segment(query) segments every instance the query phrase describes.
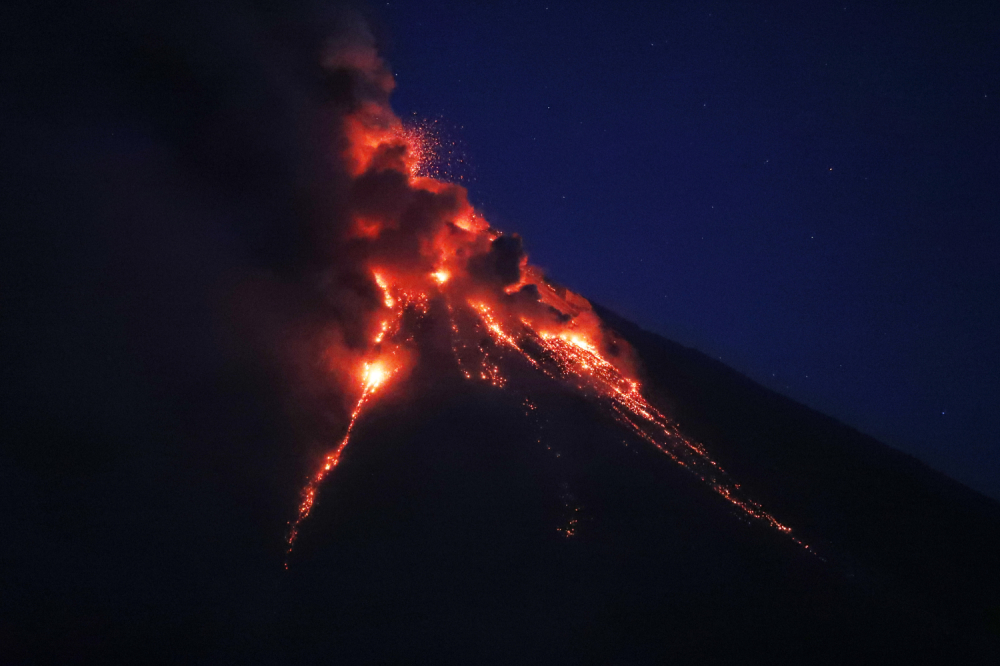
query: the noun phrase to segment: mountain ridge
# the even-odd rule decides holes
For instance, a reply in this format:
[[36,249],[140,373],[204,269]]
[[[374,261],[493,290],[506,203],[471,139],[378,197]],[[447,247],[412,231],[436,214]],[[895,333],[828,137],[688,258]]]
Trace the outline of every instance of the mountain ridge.
[[[632,345],[642,359],[645,371],[669,396],[684,431],[704,442],[738,479],[746,479],[757,499],[786,519],[803,534],[818,536],[817,550],[850,563],[849,574],[862,575],[864,561],[897,579],[921,580],[930,587],[944,578],[927,602],[945,605],[965,623],[997,625],[999,580],[993,561],[1000,550],[1000,503],[938,472],[913,456],[897,450],[831,417],[764,387],[715,359],[639,328],[604,307],[594,305],[603,320]],[[764,414],[768,411],[785,415],[777,426]],[[946,573],[953,558],[962,564],[951,564],[966,574]],[[835,479],[838,469],[855,475],[850,479]],[[825,535],[815,530],[814,523],[825,522]],[[901,542],[892,544],[888,532]]]

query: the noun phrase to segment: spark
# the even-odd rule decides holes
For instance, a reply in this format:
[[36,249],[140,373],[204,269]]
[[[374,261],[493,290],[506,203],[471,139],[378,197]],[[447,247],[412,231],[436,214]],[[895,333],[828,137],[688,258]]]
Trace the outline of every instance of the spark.
[[372,275],[383,294],[383,301],[385,306],[391,309],[395,307],[396,302],[391,293],[388,284],[380,273],[376,272]]
[[375,336],[374,341],[376,344],[381,343],[388,329],[389,324],[388,320],[382,322],[381,327],[379,333]]
[[439,142],[437,134],[432,126],[426,123],[418,124],[407,124],[398,125],[392,133],[392,137],[407,147],[406,162],[408,174],[411,180],[423,177],[430,177],[439,175],[438,170],[434,168],[434,162],[437,155],[436,149]]

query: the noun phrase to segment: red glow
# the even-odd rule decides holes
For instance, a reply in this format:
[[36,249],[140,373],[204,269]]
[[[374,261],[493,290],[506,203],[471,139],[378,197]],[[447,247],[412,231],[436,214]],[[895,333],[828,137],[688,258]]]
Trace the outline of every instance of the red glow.
[[[783,533],[790,533],[791,529],[764,510],[756,503],[742,496],[738,484],[730,480],[720,465],[711,458],[703,446],[684,437],[675,426],[643,396],[639,382],[629,378],[614,364],[606,359],[595,345],[582,334],[571,331],[537,333],[525,319],[520,320],[521,330],[517,334],[504,329],[490,308],[482,303],[469,303],[481,318],[484,328],[500,344],[517,352],[533,366],[540,369],[554,379],[575,379],[579,390],[591,392],[607,403],[610,414],[635,435],[654,446],[678,464],[696,475],[722,497],[748,517],[759,520]],[[522,341],[533,339],[549,353],[555,364],[543,365],[526,353]],[[568,537],[574,533],[574,522],[564,531]],[[795,542],[807,549],[810,547],[793,536]]]
[[382,363],[378,362],[366,365],[364,374],[365,382],[365,386],[367,390],[371,391],[378,388],[390,375],[390,371],[386,369]]
[[[620,341],[613,341],[619,352],[611,356],[609,335],[586,299],[552,283],[522,255],[516,258],[520,278],[513,284],[499,285],[484,269],[500,235],[469,203],[464,188],[441,179],[435,164],[435,134],[424,128],[408,128],[383,107],[364,105],[346,120],[347,147],[344,155],[351,177],[393,172],[400,187],[391,203],[375,197],[353,213],[347,239],[364,250],[368,296],[378,294],[378,302],[365,307],[374,314],[364,325],[369,346],[346,369],[357,383],[346,388],[347,395],[359,395],[338,444],[322,458],[317,470],[308,478],[287,541],[290,555],[304,520],[311,514],[321,484],[337,466],[366,407],[401,370],[414,336],[404,323],[428,314],[433,298],[448,306],[454,359],[463,377],[503,388],[509,381],[503,370],[512,358],[593,399],[633,437],[646,442],[695,475],[740,512],[786,534],[791,530],[747,497],[700,444],[689,439],[646,398],[628,362],[627,347]],[[567,538],[579,532],[578,506],[561,531]],[[486,335],[495,345],[479,344]]]

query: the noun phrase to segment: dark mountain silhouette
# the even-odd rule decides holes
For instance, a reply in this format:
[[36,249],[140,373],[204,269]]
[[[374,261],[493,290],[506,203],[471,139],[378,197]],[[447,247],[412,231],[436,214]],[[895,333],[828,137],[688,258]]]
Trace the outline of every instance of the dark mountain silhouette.
[[1000,575],[993,563],[1000,544],[1000,531],[994,527],[1000,517],[1000,504],[854,429],[765,388],[709,357],[640,329],[600,307],[601,316],[640,352],[649,375],[667,396],[686,432],[705,442],[735,476],[753,489],[756,498],[796,527],[797,531],[829,559],[830,567],[841,573],[853,588],[890,599],[933,623],[963,644],[976,642],[975,636],[990,635],[986,643],[996,648]]
[[[826,663],[880,659],[934,661],[986,659],[997,644],[990,627],[999,582],[993,560],[999,546],[998,505],[842,424],[762,388],[717,362],[651,334],[603,311],[604,318],[637,347],[649,375],[689,432],[700,437],[755,497],[817,547],[820,559],[759,524],[748,524],[694,477],[625,431],[589,402],[524,369],[514,371],[505,389],[473,385],[441,370],[449,364],[443,351],[369,414],[346,465],[328,485],[290,573],[290,587],[310,587],[310,602],[285,618],[305,655],[317,645],[350,659],[395,662],[417,659],[512,663],[639,663],[795,659]],[[526,415],[518,396],[530,393],[538,409]],[[574,536],[564,537],[567,519],[576,519]],[[338,631],[319,639],[328,623]]]
[[[359,422],[343,463],[325,483],[286,572],[281,567],[282,530],[294,507],[302,461],[282,451],[279,420],[248,376],[216,368],[214,382],[180,383],[164,396],[174,431],[148,433],[143,452],[126,452],[103,440],[117,436],[93,425],[41,427],[24,413],[14,422],[23,446],[11,470],[32,470],[48,484],[9,532],[32,541],[9,551],[3,649],[12,663],[122,660],[169,663],[557,663],[769,662],[788,658],[830,663],[883,660],[931,663],[987,663],[996,652],[1000,506],[832,419],[764,389],[713,359],[657,337],[601,309],[602,318],[633,345],[643,360],[647,384],[687,433],[700,439],[748,493],[816,548],[817,557],[761,523],[749,521],[693,476],[611,419],[597,404],[521,363],[507,362],[504,389],[461,377],[433,315],[421,325],[421,360],[408,378],[390,385]],[[90,452],[57,463],[33,448],[48,442],[49,453],[110,446],[119,453],[87,464]],[[156,420],[139,414],[143,431]]]

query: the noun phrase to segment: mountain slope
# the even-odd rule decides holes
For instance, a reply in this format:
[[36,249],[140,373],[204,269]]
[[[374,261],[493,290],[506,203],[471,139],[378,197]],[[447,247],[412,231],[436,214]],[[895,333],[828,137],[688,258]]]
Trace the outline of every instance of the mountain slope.
[[903,454],[839,422],[766,389],[711,358],[643,330],[600,307],[602,317],[639,351],[649,376],[667,394],[686,432],[705,442],[735,475],[753,486],[759,500],[784,517],[829,556],[830,561],[858,583],[894,596],[942,621],[949,631],[996,634],[1000,607],[1000,572],[995,565],[1000,546],[1000,505]]
[[[5,546],[4,652],[15,662],[96,663],[112,660],[154,663],[560,663],[767,662],[792,658],[824,663],[883,661],[990,663],[998,642],[995,630],[997,505],[869,438],[754,384],[725,366],[602,312],[605,319],[635,347],[645,363],[646,384],[753,498],[816,548],[819,558],[760,521],[750,521],[707,485],[610,417],[600,403],[513,357],[502,361],[506,386],[464,379],[431,316],[417,332],[421,358],[408,376],[390,384],[359,421],[342,463],[324,484],[285,572],[282,540],[303,466],[261,377],[213,365],[159,387],[153,415],[134,411],[129,423],[53,419],[41,431],[30,411],[13,412],[7,422],[22,458],[6,458],[3,469],[15,511],[7,533],[31,537]],[[117,453],[96,459],[72,451],[93,441]]]
[[[596,405],[523,367],[504,366],[509,378],[503,391],[447,372],[446,354],[430,358],[369,414],[343,466],[327,485],[292,566],[286,594],[295,599],[307,587],[309,600],[283,619],[305,654],[319,645],[349,660],[403,663],[418,654],[430,660],[562,663],[659,663],[665,660],[714,661],[804,658],[823,663],[876,659],[984,660],[996,646],[988,625],[996,574],[989,567],[998,523],[996,505],[820,414],[766,391],[703,355],[662,340],[604,312],[604,317],[640,351],[649,378],[672,403],[686,431],[701,438],[752,496],[818,546],[819,559],[777,533],[743,519],[703,484],[607,417]],[[253,642],[240,648],[256,654],[265,647]],[[523,394],[530,395],[536,410],[524,409]],[[327,623],[339,631],[322,638]]]

